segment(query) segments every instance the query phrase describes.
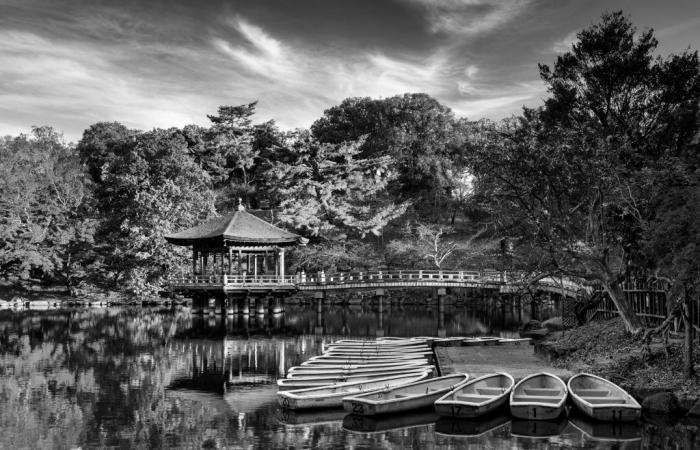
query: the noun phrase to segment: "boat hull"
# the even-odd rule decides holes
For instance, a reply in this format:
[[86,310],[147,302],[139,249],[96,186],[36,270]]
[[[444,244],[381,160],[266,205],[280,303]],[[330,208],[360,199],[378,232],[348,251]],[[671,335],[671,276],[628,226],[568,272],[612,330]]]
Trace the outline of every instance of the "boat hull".
[[526,377],[516,384],[510,394],[510,409],[513,417],[528,420],[553,420],[565,413],[565,404],[568,394],[567,386],[562,380],[554,375],[543,372]]
[[[505,406],[508,402],[510,393],[514,384],[514,379],[504,372],[480,377],[449,393],[435,402],[434,407],[437,413],[443,417],[464,418],[474,418],[489,414]],[[484,390],[492,391],[488,395],[484,395]],[[459,395],[464,397],[457,397]]]
[[634,421],[641,417],[641,406],[631,395],[615,384],[603,378],[589,374],[577,374],[569,380],[568,386],[574,405],[582,412],[590,418],[601,421]]
[[[419,375],[426,371],[425,366],[414,370],[401,370],[382,372],[375,374],[360,375],[340,377],[317,377],[311,376],[307,377],[301,376],[290,378],[281,379],[277,380],[278,389],[282,391],[303,389],[333,385],[345,382],[364,381],[369,381],[392,376],[407,375]],[[432,372],[435,367],[429,366],[428,370]]]
[[519,405],[512,405],[510,406],[512,416],[516,418],[528,420],[554,420],[561,416],[564,412],[564,405],[560,406],[549,406],[534,404],[530,405],[523,404]]
[[[432,407],[435,401],[458,385],[468,381],[469,377],[465,374],[461,374],[421,381],[374,394],[370,393],[356,396],[347,397],[343,399],[343,408],[350,413],[365,416],[369,416],[398,413]],[[425,388],[426,393],[422,392]]]

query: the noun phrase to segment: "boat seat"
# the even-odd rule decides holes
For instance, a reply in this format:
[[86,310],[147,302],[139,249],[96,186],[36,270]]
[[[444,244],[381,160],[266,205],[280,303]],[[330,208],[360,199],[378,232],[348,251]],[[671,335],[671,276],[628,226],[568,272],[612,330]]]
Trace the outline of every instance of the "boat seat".
[[485,395],[496,396],[501,394],[505,391],[504,390],[503,388],[493,387],[487,387],[483,388],[478,388],[477,387],[476,392],[481,395]]
[[560,401],[560,397],[556,397],[547,395],[543,396],[531,395],[521,395],[519,396],[514,396],[513,401],[518,403],[523,402],[551,403],[555,404]]
[[596,396],[594,397],[581,397],[586,401],[592,404],[623,404],[627,403],[627,399],[623,397],[602,397]]
[[454,398],[457,401],[465,402],[470,403],[480,403],[486,400],[493,398],[493,396],[489,395],[485,395],[472,394],[468,395],[455,395]]
[[523,392],[527,395],[538,396],[560,396],[562,391],[560,388],[525,388]]
[[603,397],[609,395],[610,391],[606,389],[574,389],[575,393],[582,397]]

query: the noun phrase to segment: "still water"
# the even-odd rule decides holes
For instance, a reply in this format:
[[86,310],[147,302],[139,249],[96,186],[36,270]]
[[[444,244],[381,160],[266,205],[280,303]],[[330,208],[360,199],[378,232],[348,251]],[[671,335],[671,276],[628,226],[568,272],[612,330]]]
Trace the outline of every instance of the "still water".
[[499,334],[503,336],[518,335],[513,314],[450,306],[440,312],[424,306],[387,309],[381,313],[370,306],[328,307],[319,315],[312,306],[297,305],[278,315],[220,317],[191,315],[189,309],[70,309],[41,311],[0,311],[0,447],[4,449],[149,448],[353,448],[487,449],[508,448],[658,448],[666,447],[672,425],[638,425],[612,426],[591,423],[577,416],[546,424],[512,420],[505,414],[476,422],[444,420],[429,412],[374,419],[349,415],[337,410],[296,413],[283,411],[277,406],[275,381],[291,367],[321,352],[321,345],[342,337],[357,337],[435,335],[439,330],[448,335]]

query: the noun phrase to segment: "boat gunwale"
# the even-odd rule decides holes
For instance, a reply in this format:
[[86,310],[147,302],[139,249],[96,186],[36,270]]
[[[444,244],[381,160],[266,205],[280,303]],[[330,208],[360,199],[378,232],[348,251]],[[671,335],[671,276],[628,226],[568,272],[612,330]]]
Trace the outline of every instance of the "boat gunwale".
[[[344,398],[344,400],[353,401],[359,401],[376,406],[377,405],[389,405],[403,402],[411,400],[415,398],[438,394],[442,389],[426,394],[421,394],[406,396],[407,397],[379,400],[366,399],[363,397],[376,394],[378,392],[367,392],[355,395],[350,395]],[[421,384],[433,381],[437,381],[441,378],[464,376],[466,377],[465,381],[457,384],[462,384],[468,382],[470,375],[466,373],[459,373],[457,374],[452,374],[441,377],[437,377],[420,380],[404,385],[396,386],[387,390],[387,392],[397,389],[401,389],[410,387],[416,384]],[[454,385],[446,389],[453,389],[458,385]]]
[[[568,395],[568,388],[566,383],[562,379],[555,375],[548,372],[539,372],[526,376],[514,385],[510,393],[509,402],[510,406],[515,406],[534,405],[553,408],[561,408],[566,402]],[[523,384],[528,380],[542,375],[551,377],[557,380],[563,387],[563,394],[557,403],[550,403],[534,401],[514,401],[513,399],[515,395],[516,389],[519,385]]]
[[[613,408],[641,410],[642,407],[634,397],[621,387],[610,381],[598,376],[588,373],[582,372],[571,377],[567,384],[567,388],[568,388],[573,400],[579,401],[583,403],[587,406],[594,409],[599,409],[613,407]],[[583,397],[577,394],[571,387],[572,380],[576,379],[578,377],[583,377],[586,376],[599,380],[606,384],[610,384],[619,389],[625,394],[625,398],[632,401],[632,404],[626,403],[622,404],[618,403],[590,403]],[[599,397],[604,399],[605,397]]]
[[[516,384],[514,379],[510,374],[503,372],[497,372],[495,373],[487,374],[472,380],[466,382],[461,386],[446,394],[434,402],[437,407],[438,404],[443,405],[448,405],[455,404],[479,407],[510,395]],[[499,395],[491,396],[483,401],[478,403],[474,402],[468,402],[454,399],[450,400],[446,399],[448,397],[455,394],[457,391],[462,389],[468,385],[476,383],[485,379],[496,377],[497,376],[504,376],[511,381],[511,386],[505,391]]]
[[[288,396],[296,400],[321,397],[336,397],[340,395],[345,394],[343,397],[349,397],[348,392],[341,392],[327,393],[316,395],[317,396],[311,395],[308,396],[302,395],[308,392],[321,390],[322,389],[338,389],[344,387],[351,387],[357,385],[365,384],[383,381],[391,381],[403,378],[419,378],[411,382],[427,379],[432,372],[427,370],[421,373],[409,375],[400,375],[368,381],[357,381],[349,383],[341,383],[334,385],[330,385],[326,388],[321,387],[317,387],[284,391],[278,391],[276,395]],[[367,390],[366,393],[383,389],[386,387],[377,387],[379,388]]]

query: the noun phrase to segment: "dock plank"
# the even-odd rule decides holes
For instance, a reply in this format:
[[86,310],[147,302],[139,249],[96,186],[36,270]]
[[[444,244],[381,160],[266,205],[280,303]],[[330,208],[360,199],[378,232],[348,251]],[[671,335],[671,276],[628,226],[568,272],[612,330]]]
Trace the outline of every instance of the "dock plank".
[[436,359],[441,375],[446,375],[458,373],[467,373],[474,378],[484,375],[497,372],[506,372],[513,376],[516,382],[528,375],[544,371],[554,374],[566,381],[574,374],[569,371],[553,367],[536,355],[532,346],[490,346],[434,347]]

